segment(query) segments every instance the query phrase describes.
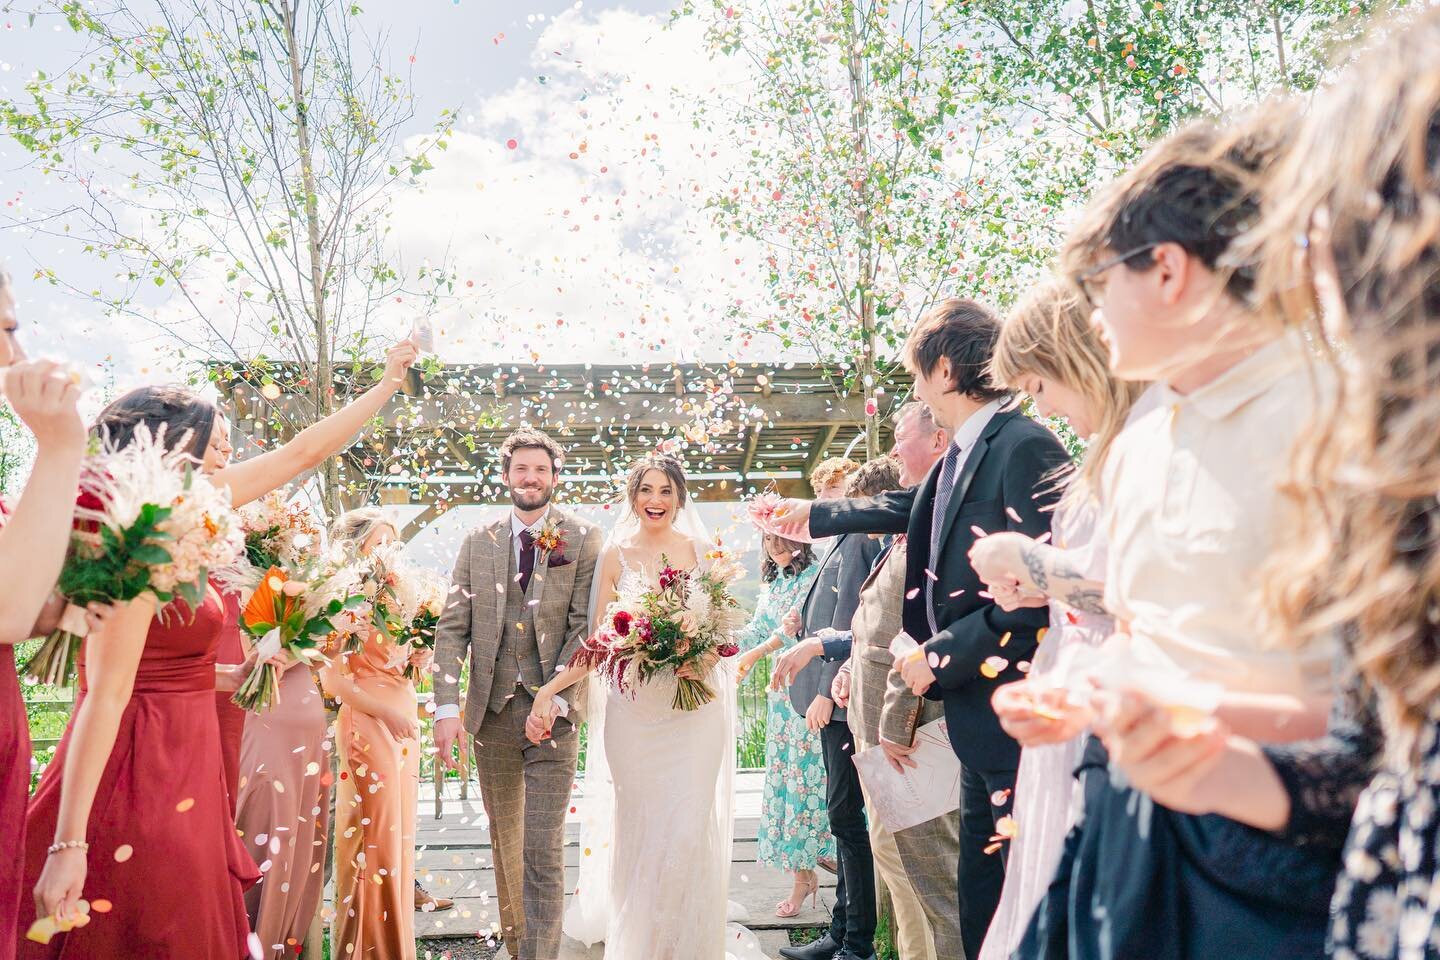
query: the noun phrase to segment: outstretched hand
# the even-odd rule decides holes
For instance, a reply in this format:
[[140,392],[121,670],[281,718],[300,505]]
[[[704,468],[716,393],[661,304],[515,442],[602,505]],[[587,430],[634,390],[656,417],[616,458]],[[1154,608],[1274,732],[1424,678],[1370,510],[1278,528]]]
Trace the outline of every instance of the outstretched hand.
[[78,456],[86,441],[86,429],[78,410],[79,388],[77,379],[53,360],[27,361],[23,360],[0,371],[0,385],[7,400],[17,416],[32,431],[40,450],[58,449],[71,450]]
[[398,388],[403,381],[405,373],[417,360],[419,356],[418,348],[412,339],[406,338],[393,345],[387,352],[384,377],[386,382]]

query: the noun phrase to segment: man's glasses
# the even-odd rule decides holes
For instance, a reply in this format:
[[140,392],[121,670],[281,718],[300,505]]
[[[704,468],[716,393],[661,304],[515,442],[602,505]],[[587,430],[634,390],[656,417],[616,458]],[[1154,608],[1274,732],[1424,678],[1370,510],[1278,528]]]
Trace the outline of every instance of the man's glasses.
[[1103,261],[1073,276],[1073,280],[1093,306],[1100,307],[1105,284],[1097,282],[1106,272],[1139,256],[1148,253],[1158,246],[1159,242],[1152,242]]

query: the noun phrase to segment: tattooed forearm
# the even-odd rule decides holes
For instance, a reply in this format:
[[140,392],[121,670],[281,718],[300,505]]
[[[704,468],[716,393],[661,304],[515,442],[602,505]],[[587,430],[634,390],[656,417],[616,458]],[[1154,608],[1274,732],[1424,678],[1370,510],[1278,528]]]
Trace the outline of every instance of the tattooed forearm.
[[1048,590],[1049,582],[1043,551],[1043,544],[1031,543],[1021,548],[1021,558],[1035,588],[1042,591]]
[[1089,614],[1104,615],[1108,613],[1103,603],[1103,591],[1095,589],[1076,587],[1061,598],[1063,603],[1075,610]]

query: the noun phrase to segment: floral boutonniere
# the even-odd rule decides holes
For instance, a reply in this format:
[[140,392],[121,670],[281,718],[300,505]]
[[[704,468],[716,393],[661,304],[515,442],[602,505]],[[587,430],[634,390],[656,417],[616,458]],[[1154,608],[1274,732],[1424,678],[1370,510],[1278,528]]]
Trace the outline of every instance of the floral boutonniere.
[[566,544],[565,536],[558,521],[552,517],[547,518],[536,536],[535,543],[537,549],[545,553],[547,566],[552,568],[566,565],[573,561],[564,555]]

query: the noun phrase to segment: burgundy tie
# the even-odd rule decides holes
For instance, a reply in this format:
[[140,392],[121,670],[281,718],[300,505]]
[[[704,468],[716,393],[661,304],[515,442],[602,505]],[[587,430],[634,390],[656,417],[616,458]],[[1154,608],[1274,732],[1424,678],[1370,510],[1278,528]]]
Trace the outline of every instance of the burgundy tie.
[[534,570],[536,537],[529,529],[521,531],[520,536],[521,547],[519,561],[519,578],[518,583],[523,595],[528,589],[528,585]]

